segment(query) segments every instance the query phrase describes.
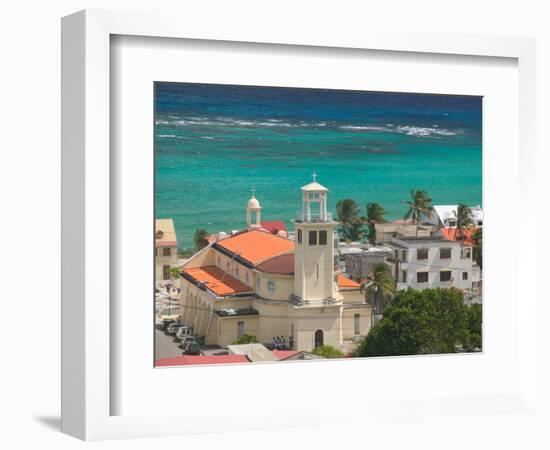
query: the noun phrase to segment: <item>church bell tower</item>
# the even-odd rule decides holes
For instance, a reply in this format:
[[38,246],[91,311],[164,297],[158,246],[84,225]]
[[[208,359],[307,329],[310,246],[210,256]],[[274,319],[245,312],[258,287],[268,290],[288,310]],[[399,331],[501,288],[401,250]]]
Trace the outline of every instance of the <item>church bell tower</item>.
[[305,302],[331,299],[335,297],[334,240],[334,228],[335,224],[327,210],[327,197],[328,189],[316,182],[317,175],[313,173],[313,182],[301,187],[302,197],[302,209],[294,221],[295,227],[295,264],[294,295]]

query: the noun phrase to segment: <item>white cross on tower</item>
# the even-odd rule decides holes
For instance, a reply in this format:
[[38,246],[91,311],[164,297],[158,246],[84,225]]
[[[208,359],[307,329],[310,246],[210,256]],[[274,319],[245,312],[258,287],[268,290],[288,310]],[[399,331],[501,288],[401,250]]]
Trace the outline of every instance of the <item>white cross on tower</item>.
[[312,175],[313,179],[313,182],[316,182],[317,173],[316,175],[315,170]]
[[255,187],[252,187],[251,190],[252,197],[255,197]]

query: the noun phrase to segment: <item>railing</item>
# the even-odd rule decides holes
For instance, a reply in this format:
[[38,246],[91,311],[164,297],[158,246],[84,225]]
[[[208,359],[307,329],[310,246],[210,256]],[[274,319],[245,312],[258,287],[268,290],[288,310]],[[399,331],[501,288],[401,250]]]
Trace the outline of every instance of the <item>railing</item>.
[[300,210],[296,212],[296,220],[303,222],[324,222],[332,220],[332,214],[327,212],[328,213],[322,214],[316,211],[315,213],[311,212],[308,218],[304,211]]

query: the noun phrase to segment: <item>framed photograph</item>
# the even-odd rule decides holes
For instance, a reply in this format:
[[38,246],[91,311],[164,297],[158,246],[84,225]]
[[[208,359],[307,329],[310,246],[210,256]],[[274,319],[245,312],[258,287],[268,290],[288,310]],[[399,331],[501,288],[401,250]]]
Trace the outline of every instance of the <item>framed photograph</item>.
[[508,218],[535,210],[529,175],[534,163],[534,41],[522,38],[343,30],[333,34],[312,25],[307,34],[298,29],[261,28],[244,20],[242,28],[220,23],[205,28],[199,21],[154,14],[85,11],[63,18],[63,246],[62,431],[85,440],[306,426],[325,421],[337,424],[403,420],[403,414],[425,418],[457,416],[536,413],[536,325],[527,311],[536,304],[535,287],[520,284],[529,269],[518,261],[535,260],[535,243],[502,247],[509,238]]

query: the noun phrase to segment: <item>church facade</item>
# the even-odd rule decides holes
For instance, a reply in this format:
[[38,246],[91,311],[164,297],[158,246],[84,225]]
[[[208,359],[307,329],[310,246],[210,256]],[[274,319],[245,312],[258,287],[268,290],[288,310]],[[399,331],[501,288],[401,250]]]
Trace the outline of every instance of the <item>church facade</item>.
[[315,181],[301,188],[302,209],[294,221],[294,240],[288,238],[285,232],[273,232],[262,228],[260,217],[262,208],[259,201],[253,194],[246,207],[246,229],[213,242],[190,258],[181,269],[181,317],[186,326],[193,326],[195,335],[205,336],[205,343],[226,347],[244,334],[253,335],[261,343],[270,344],[274,337],[284,338],[287,347],[300,351],[309,351],[321,345],[331,345],[345,352],[352,351],[370,329],[372,309],[365,301],[359,285],[339,272],[335,259],[334,230],[336,225],[327,210],[328,190]]

